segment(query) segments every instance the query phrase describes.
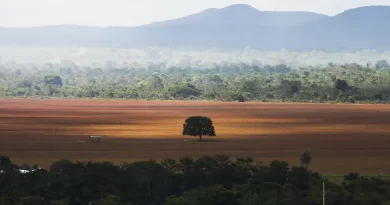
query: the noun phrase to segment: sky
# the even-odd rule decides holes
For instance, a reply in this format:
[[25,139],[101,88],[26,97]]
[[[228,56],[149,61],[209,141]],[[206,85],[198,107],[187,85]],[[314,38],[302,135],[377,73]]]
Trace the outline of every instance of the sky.
[[234,4],[248,4],[260,10],[267,11],[307,11],[325,14],[333,16],[346,10],[362,6],[375,5],[390,5],[390,0],[0,0],[0,27],[22,27],[70,24],[96,26],[136,26],[165,20],[174,19],[200,12],[208,8],[222,8]]

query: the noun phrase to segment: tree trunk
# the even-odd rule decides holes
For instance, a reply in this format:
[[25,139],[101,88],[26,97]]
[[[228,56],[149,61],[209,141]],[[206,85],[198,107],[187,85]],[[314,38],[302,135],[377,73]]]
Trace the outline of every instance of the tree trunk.
[[203,141],[201,133],[199,136],[199,140],[202,141]]

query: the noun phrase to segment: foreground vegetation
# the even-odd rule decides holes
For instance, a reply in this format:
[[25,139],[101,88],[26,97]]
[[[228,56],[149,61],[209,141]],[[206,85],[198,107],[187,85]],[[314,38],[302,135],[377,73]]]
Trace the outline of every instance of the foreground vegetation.
[[[267,164],[255,164],[252,158],[238,158],[233,161],[226,156],[206,156],[196,159],[185,157],[178,159],[166,159],[160,162],[151,160],[136,162],[131,164],[125,163],[119,166],[115,166],[109,162],[96,163],[92,162],[73,162],[65,160],[55,161],[48,170],[39,169],[36,164],[31,168],[26,165],[18,166],[12,163],[8,157],[0,157],[0,204],[42,205],[47,204],[92,205],[128,205],[132,204],[169,205],[256,205],[260,204],[275,205],[309,205],[322,204],[322,188],[324,182],[326,189],[326,204],[341,205],[349,204],[360,205],[390,205],[390,181],[374,178],[362,177],[353,173],[345,176],[343,182],[338,184],[331,182],[317,173],[310,171],[308,167],[311,161],[311,156],[309,152],[301,154],[301,165],[291,167],[285,162],[276,160]],[[26,173],[21,173],[18,169],[31,170]]]
[[297,69],[293,69],[283,64],[274,66],[262,65],[258,66],[245,64],[237,64],[217,65],[212,68],[199,68],[199,69],[171,67],[163,70],[159,65],[149,66],[143,69],[136,68],[126,65],[120,67],[109,64],[102,68],[98,67],[80,67],[74,64],[47,64],[43,66],[28,66],[9,64],[0,65],[0,97],[55,97],[78,98],[94,98],[151,99],[170,100],[168,99],[189,100],[246,101],[282,101],[305,102],[344,102],[353,103],[357,102],[386,103],[390,102],[390,67],[387,61],[379,61],[372,65],[368,64],[364,67],[356,63],[339,65],[331,63],[324,67],[304,67]]

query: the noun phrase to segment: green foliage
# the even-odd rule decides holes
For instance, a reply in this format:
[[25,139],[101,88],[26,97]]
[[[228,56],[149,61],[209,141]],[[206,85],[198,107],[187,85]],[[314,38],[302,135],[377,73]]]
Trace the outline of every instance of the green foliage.
[[351,173],[347,175],[345,175],[344,180],[347,181],[351,181],[356,180],[360,178],[360,175],[357,173]]
[[53,172],[64,172],[68,171],[66,169],[70,167],[73,163],[69,160],[57,160],[53,162],[50,167],[50,171]]
[[288,180],[290,184],[294,186],[303,190],[308,190],[310,187],[310,174],[309,170],[303,167],[297,167],[293,166],[288,174]]
[[381,205],[390,205],[390,200],[383,202],[382,203]]
[[121,205],[120,198],[121,197],[110,195],[106,197],[105,198],[92,201],[87,205]]
[[191,200],[181,196],[168,196],[166,199],[166,203],[165,201],[164,205],[192,205],[197,203],[191,201]]
[[182,134],[184,135],[195,136],[199,136],[199,140],[202,141],[202,136],[205,135],[212,136],[216,136],[215,129],[212,121],[210,118],[201,116],[193,116],[186,119],[184,124],[183,125],[183,129]]
[[231,101],[244,102],[246,101],[244,96],[242,94],[238,93],[233,93],[229,95],[227,99],[229,100],[227,101]]
[[0,205],[10,205],[15,204],[11,201],[13,201],[12,198],[8,197],[0,197]]
[[214,91],[208,90],[207,90],[203,93],[202,97],[205,99],[209,100],[213,100],[215,99],[217,95]]
[[32,196],[25,196],[27,197],[22,197],[20,203],[20,205],[40,205],[45,204],[45,202],[43,198],[42,197]]
[[346,81],[344,80],[337,79],[335,83],[335,87],[336,89],[344,92],[347,91],[347,90],[349,87]]
[[310,152],[306,151],[301,155],[300,159],[301,163],[301,165],[306,168],[307,168],[311,162],[312,159],[311,154]]
[[0,72],[0,97],[55,97],[78,98],[107,98],[162,100],[202,100],[235,101],[243,102],[248,101],[323,102],[357,103],[388,103],[390,99],[390,67],[386,61],[378,61],[375,67],[359,65],[355,63],[339,65],[332,63],[325,67],[302,67],[298,69],[293,69],[283,64],[271,66],[267,65],[257,66],[245,64],[228,64],[211,68],[201,68],[197,69],[181,68],[151,69],[153,68],[137,69],[130,67],[117,67],[111,64],[103,68],[80,67],[76,65],[69,67],[44,66],[36,69],[24,69],[14,68],[9,65],[3,65],[4,69]]
[[269,166],[265,180],[267,182],[274,182],[278,184],[282,185],[286,184],[287,176],[289,168],[288,167],[288,163],[281,161],[275,160],[270,162]]
[[390,67],[389,63],[385,60],[380,60],[378,61],[377,61],[375,65],[376,69],[390,68],[388,67]]
[[168,89],[167,91],[169,95],[170,96],[176,99],[185,99],[191,97],[196,97],[200,95],[201,95],[201,91],[200,91],[193,86],[192,84],[188,83],[184,84],[181,84],[171,85]]
[[283,91],[283,96],[291,97],[295,94],[298,93],[301,87],[301,81],[294,81],[284,80],[281,82],[281,86]]
[[151,90],[152,89],[160,90],[164,88],[163,80],[158,76],[154,75],[152,75],[148,80],[148,86]]
[[177,197],[173,196],[168,197],[167,200],[166,205],[179,205],[183,204],[194,205],[236,205],[238,201],[238,197],[236,193],[223,187],[222,185],[211,185],[211,186],[194,189],[183,193],[182,196]]
[[55,200],[51,201],[50,200],[50,205],[63,205],[65,204],[61,201]]
[[[124,163],[120,166],[116,166],[109,162],[74,162],[63,160],[57,161],[52,164],[50,171],[40,169],[24,174],[19,172],[20,166],[15,165],[8,157],[0,157],[0,204],[9,205],[19,204],[28,205],[44,205],[49,204],[68,205],[111,205],[239,205],[276,204],[285,205],[322,204],[322,186],[325,182],[327,204],[342,205],[346,204],[369,205],[387,205],[390,200],[390,180],[384,180],[377,177],[371,177],[352,173],[345,176],[345,180],[340,183],[334,183],[317,173],[312,172],[303,166],[289,166],[287,162],[275,160],[266,165],[255,165],[253,159],[248,157],[232,160],[227,156],[221,155],[203,156],[196,159],[188,157],[183,157],[179,159],[166,159],[159,162],[152,160]],[[307,151],[300,156],[309,156]]]
[[7,171],[5,172],[11,171],[16,168],[17,168],[17,166],[11,162],[10,158],[7,156],[0,156],[0,170]]
[[[62,78],[59,76],[54,76],[50,75],[52,76],[46,76],[44,77],[44,81],[45,85],[50,86],[57,86],[61,87],[63,85]],[[28,86],[31,87],[31,86],[32,85]]]

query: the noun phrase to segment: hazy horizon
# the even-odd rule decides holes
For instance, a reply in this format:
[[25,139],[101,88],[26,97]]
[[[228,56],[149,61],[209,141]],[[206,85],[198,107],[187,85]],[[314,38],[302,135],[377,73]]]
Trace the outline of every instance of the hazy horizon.
[[191,1],[169,0],[162,1],[144,0],[113,0],[109,1],[105,0],[86,0],[82,1],[72,0],[37,0],[33,1],[15,0],[0,0],[0,27],[29,27],[59,25],[74,25],[97,26],[101,27],[110,26],[137,26],[151,23],[179,18],[200,12],[209,8],[221,8],[235,4],[247,4],[263,11],[301,11],[312,12],[332,16],[347,10],[363,6],[378,5],[390,5],[390,1],[386,0],[319,0],[315,1],[307,0],[299,0],[292,2],[289,0],[265,0],[261,1],[251,0],[215,0],[211,2],[205,0]]

